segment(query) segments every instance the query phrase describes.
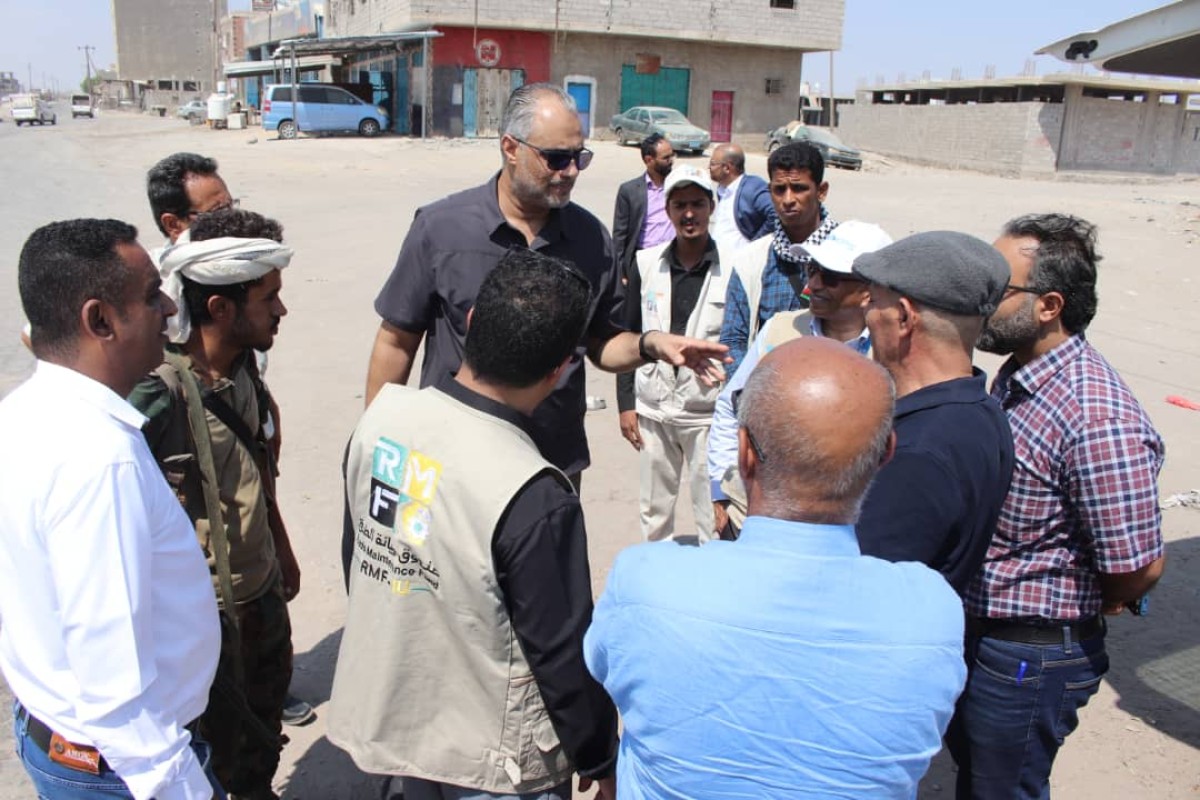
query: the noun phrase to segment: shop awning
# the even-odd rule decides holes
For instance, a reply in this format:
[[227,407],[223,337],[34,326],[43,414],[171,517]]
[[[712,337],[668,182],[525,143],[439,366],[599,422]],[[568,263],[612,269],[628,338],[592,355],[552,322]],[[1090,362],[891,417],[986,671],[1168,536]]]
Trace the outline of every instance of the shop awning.
[[316,54],[333,55],[344,55],[369,51],[401,49],[407,43],[423,41],[444,36],[441,32],[433,30],[401,32],[379,35],[315,39],[308,38],[283,41],[273,54],[277,58],[289,56],[294,52],[297,57]]
[[[290,68],[291,60],[279,57],[273,60],[232,62],[224,65],[224,74],[228,77],[246,77],[268,75]],[[342,59],[329,55],[310,55],[297,58],[298,67],[301,71],[321,69],[331,65],[340,64]]]

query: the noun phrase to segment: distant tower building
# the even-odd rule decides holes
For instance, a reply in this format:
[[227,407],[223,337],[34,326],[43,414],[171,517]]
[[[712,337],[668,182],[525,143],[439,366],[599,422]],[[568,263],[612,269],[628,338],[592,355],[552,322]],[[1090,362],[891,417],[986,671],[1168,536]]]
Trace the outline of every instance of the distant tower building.
[[113,17],[116,35],[117,67],[120,79],[147,82],[178,81],[198,84],[197,89],[212,91],[219,66],[216,57],[217,42],[216,29],[218,21],[226,14],[227,0],[112,0]]

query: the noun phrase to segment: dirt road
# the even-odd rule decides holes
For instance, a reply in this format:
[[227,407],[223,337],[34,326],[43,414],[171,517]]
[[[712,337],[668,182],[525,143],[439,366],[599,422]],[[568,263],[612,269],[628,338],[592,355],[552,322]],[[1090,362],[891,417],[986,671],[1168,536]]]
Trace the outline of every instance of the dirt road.
[[[276,140],[259,130],[215,132],[173,120],[118,114],[74,121],[60,114],[58,127],[28,128],[0,125],[0,168],[4,189],[0,232],[0,395],[28,375],[33,362],[16,341],[22,319],[16,291],[16,258],[23,240],[36,226],[57,218],[111,216],[136,223],[147,247],[161,243],[145,202],[145,170],[165,154],[187,149],[213,156],[241,205],[278,218],[297,255],[286,275],[283,296],[290,310],[273,351],[268,378],[283,409],[282,505],[304,570],[303,589],[292,607],[297,658],[295,689],[324,711],[345,604],[338,555],[341,519],[340,457],[360,410],[367,357],[378,320],[371,307],[418,206],[485,180],[499,164],[496,141],[416,141],[389,137]],[[1071,181],[1021,181],[892,164],[870,157],[862,173],[831,171],[828,205],[837,218],[876,221],[895,237],[930,229],[956,229],[991,239],[1007,218],[1027,211],[1067,210],[1099,223],[1103,254],[1100,313],[1089,336],[1128,380],[1167,440],[1168,460],[1160,482],[1164,497],[1200,487],[1200,413],[1165,404],[1168,394],[1200,399],[1200,314],[1196,312],[1200,258],[1200,181],[1152,181],[1102,175]],[[1200,510],[1175,507],[1164,514],[1170,564],[1147,619],[1116,618],[1109,637],[1112,669],[1059,758],[1053,782],[1056,799],[1200,797],[1200,590]],[[583,494],[588,521],[595,591],[599,592],[616,551],[637,542],[637,454],[619,437],[612,377],[592,370],[589,392],[608,398],[608,408],[588,416],[593,465],[585,474]],[[277,785],[286,797],[317,800],[379,796],[379,782],[359,774],[345,756],[324,740],[322,719],[307,727],[291,730]],[[617,184],[641,171],[637,150],[600,142],[594,164],[579,180],[574,198],[609,223]],[[20,767],[13,757],[7,702],[0,713],[0,800],[31,796]],[[922,799],[952,796],[952,770],[944,755],[937,760],[921,791]],[[765,157],[750,156],[749,171],[764,174]],[[994,373],[995,359],[980,358],[981,366]]]

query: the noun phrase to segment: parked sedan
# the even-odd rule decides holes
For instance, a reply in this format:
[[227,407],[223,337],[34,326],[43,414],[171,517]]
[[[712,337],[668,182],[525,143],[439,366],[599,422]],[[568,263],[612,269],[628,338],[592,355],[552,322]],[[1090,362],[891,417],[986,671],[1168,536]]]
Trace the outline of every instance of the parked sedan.
[[657,133],[669,140],[676,151],[689,150],[697,154],[702,153],[711,141],[709,132],[694,125],[679,111],[671,108],[648,106],[635,106],[613,117],[610,124],[619,144],[638,143],[653,133]]
[[176,110],[176,115],[181,118],[189,120],[205,120],[207,117],[207,105],[204,100],[194,99],[183,105],[178,106]]
[[854,170],[862,170],[862,157],[860,151],[845,144],[833,133],[827,129],[812,127],[795,121],[772,131],[768,134],[766,145],[768,152],[772,152],[780,145],[795,141],[808,141],[820,150],[827,164]]

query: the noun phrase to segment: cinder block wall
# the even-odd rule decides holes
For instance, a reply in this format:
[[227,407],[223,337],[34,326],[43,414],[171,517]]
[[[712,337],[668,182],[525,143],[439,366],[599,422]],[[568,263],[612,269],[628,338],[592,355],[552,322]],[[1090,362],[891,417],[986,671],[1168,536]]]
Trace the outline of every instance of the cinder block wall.
[[[214,0],[113,0],[112,9],[116,37],[118,74],[124,80],[171,79],[204,81],[205,90],[212,90],[214,46],[213,34]],[[216,17],[224,16],[226,2],[217,0]]]
[[1200,112],[1187,112],[1185,118],[1178,148],[1176,152],[1176,165],[1179,172],[1200,173]]
[[329,36],[368,35],[437,25],[498,27],[534,30],[556,30],[566,32],[648,36],[660,36],[667,32],[678,38],[718,42],[731,42],[805,50],[836,50],[841,48],[845,0],[797,0],[795,9],[773,9],[768,0],[664,0],[652,5],[634,0],[508,0],[328,0]]
[[1172,174],[1178,171],[1197,172],[1193,148],[1194,130],[1189,130],[1185,122],[1190,115],[1181,104],[1160,104],[1157,94],[1150,94],[1144,103],[1082,96],[1080,92],[1069,92],[1066,100],[1067,112],[1060,163],[1061,169],[1084,170],[1118,170]]
[[[595,135],[599,139],[611,135],[608,126],[611,117],[619,112],[622,64],[635,64],[639,53],[653,53],[661,56],[661,66],[691,68],[688,116],[695,125],[710,129],[712,91],[734,91],[734,138],[745,138],[748,144],[761,143],[758,137],[794,118],[797,112],[801,55],[796,51],[661,39],[571,34],[560,38],[558,49],[551,54],[552,81],[560,84],[567,75],[582,75],[596,78],[597,84],[593,106]],[[765,94],[766,77],[783,79],[781,94]]]
[[1053,174],[1062,125],[1061,105],[1030,102],[969,105],[913,105],[857,104],[840,109],[839,134],[850,144],[867,150],[936,166],[963,168],[1010,176]]

